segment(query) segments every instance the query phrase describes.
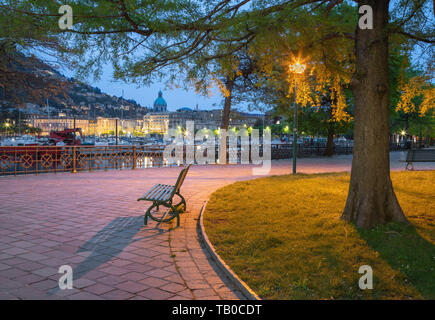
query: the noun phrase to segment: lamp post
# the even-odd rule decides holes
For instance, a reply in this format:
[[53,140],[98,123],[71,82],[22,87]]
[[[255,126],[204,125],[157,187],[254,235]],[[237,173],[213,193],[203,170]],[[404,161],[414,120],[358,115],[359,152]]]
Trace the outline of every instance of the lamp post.
[[[292,173],[296,175],[296,165],[297,143],[298,128],[297,115],[297,84],[295,79],[295,86],[294,90],[295,94],[294,108],[293,131],[293,168]],[[301,74],[305,71],[306,67],[306,65],[301,63],[298,61],[296,63],[289,65],[289,68],[290,72],[297,74],[295,75]]]
[[7,121],[5,124],[6,130],[6,137],[8,134],[8,129],[10,125]]

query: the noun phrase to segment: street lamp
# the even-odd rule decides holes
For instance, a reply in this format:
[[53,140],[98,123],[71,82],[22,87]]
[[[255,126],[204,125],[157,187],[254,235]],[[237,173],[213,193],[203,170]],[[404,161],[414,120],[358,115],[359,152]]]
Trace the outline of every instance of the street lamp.
[[[297,142],[297,130],[298,132],[297,125],[298,127],[297,120],[297,84],[295,79],[295,86],[294,90],[295,94],[294,113],[294,122],[293,120],[294,125],[293,132],[293,174],[296,174],[296,164]],[[306,67],[307,66],[299,61],[297,61],[293,64],[289,64],[289,70],[291,73],[295,73],[296,75],[301,74],[305,71]]]

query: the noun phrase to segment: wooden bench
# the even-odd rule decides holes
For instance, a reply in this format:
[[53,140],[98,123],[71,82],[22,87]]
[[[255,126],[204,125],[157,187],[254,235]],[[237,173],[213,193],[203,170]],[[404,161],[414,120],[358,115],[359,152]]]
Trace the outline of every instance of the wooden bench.
[[[407,151],[407,153],[406,160],[403,162],[406,162],[405,170],[414,170],[414,166],[413,163],[416,162],[435,162],[435,149],[412,149]],[[411,166],[411,169],[409,169],[409,166]]]
[[[137,200],[138,201],[144,200],[154,202],[147,210],[144,217],[144,224],[147,225],[148,217],[152,219],[157,222],[168,222],[177,217],[177,226],[181,225],[179,216],[180,208],[181,204],[185,207],[181,211],[186,209],[186,202],[184,198],[180,193],[180,189],[183,183],[189,169],[191,165],[189,165],[181,171],[176,183],[173,187],[172,185],[158,184],[152,188],[142,197]],[[159,206],[163,206],[170,209],[161,217],[156,216],[152,214],[152,209],[156,207],[157,211],[159,211]],[[173,204],[173,199],[176,194],[181,200],[178,204]],[[166,216],[169,214],[167,218]]]

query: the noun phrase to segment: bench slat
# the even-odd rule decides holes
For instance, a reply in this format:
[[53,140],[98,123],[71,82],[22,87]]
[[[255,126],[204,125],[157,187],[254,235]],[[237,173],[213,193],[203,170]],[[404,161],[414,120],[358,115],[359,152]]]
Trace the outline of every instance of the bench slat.
[[158,184],[156,185],[147,192],[143,197],[143,198],[147,198],[152,197],[164,186],[160,184]]
[[173,190],[173,186],[167,185],[165,185],[160,191],[153,196],[156,200],[163,201],[161,200],[166,200],[172,191]]
[[140,199],[146,199],[159,201],[163,201],[168,199],[170,195],[174,188],[174,186],[169,185],[157,184]]
[[160,202],[165,202],[172,199],[175,193],[178,193],[190,167],[190,164],[186,168],[181,171],[177,180],[175,186],[163,184],[159,184],[155,185],[142,197],[137,200],[157,201]]
[[408,162],[435,162],[435,149],[414,149],[412,150],[408,150],[406,160]]

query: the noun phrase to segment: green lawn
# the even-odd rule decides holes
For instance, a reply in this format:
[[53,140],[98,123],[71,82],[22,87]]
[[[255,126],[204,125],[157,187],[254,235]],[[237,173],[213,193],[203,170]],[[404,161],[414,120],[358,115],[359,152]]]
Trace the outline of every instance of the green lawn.
[[[392,223],[372,230],[361,230],[339,219],[345,204],[350,175],[344,173],[269,177],[232,184],[215,192],[208,203],[204,218],[206,232],[219,254],[245,282],[264,299],[435,299],[435,171],[393,172],[392,179],[400,204],[411,224]],[[373,269],[373,290],[361,290],[358,286],[359,275],[358,270],[361,265],[370,265]]]

